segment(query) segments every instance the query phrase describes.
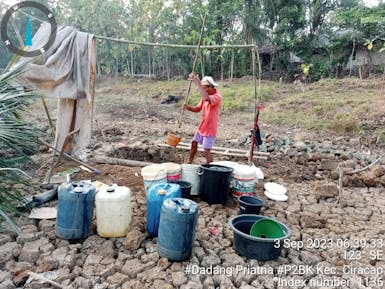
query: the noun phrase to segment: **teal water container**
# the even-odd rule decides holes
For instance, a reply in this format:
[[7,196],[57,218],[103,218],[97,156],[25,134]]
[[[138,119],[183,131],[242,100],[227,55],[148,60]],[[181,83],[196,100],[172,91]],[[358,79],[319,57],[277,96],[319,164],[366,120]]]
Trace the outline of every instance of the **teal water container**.
[[76,183],[63,183],[58,189],[58,199],[57,214],[55,230],[57,236],[61,238],[70,240],[73,239],[81,239],[85,238],[89,235],[92,221],[93,214],[94,202],[96,191],[95,187],[85,182],[78,182]]
[[191,257],[196,224],[198,216],[198,204],[191,200],[182,198],[171,198],[164,201],[161,209],[159,229],[157,244],[157,248],[159,256],[164,257],[171,261],[180,261],[188,259]]
[[180,185],[171,183],[164,183],[160,184],[157,184],[151,187],[147,196],[147,230],[152,238],[158,236],[159,221],[160,217],[160,213],[162,206],[164,200],[170,198],[177,197],[181,197],[181,190]]

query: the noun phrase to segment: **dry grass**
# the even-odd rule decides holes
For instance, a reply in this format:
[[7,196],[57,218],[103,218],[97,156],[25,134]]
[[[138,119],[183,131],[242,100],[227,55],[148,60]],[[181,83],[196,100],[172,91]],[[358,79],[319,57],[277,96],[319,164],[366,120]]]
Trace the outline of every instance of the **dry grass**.
[[[379,79],[360,80],[355,78],[348,78],[344,79],[327,79],[306,85],[304,90],[294,84],[282,84],[275,82],[263,81],[258,93],[258,102],[264,103],[263,121],[272,125],[286,125],[300,127],[310,130],[329,130],[346,135],[361,134],[365,129],[374,130],[380,137],[380,128],[385,126],[385,82]],[[159,103],[169,95],[175,95],[186,96],[188,81],[184,80],[168,81],[160,81],[144,80],[138,81],[119,78],[99,81],[97,85],[97,104],[106,105],[121,105],[125,103]],[[238,79],[231,82],[227,81],[221,83],[220,90],[224,98],[223,103],[223,109],[225,113],[232,113],[239,110],[250,113],[252,120],[252,112],[254,108],[254,87],[252,81]],[[199,100],[199,94],[193,84],[188,103],[196,104]]]

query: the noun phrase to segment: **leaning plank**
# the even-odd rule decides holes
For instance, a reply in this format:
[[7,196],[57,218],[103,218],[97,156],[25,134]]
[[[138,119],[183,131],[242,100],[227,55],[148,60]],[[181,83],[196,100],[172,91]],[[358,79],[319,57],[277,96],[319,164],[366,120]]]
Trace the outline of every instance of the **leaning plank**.
[[[240,149],[236,149],[223,147],[213,146],[212,149],[213,150],[228,152],[241,153],[249,153],[248,151]],[[180,142],[177,147],[177,148],[180,146],[188,146],[190,149],[191,144],[190,143]],[[267,152],[260,152],[256,151],[258,152],[254,152],[254,154],[265,155],[263,156],[268,156],[271,154]],[[201,145],[198,145],[198,147],[201,147]]]
[[142,167],[153,164],[155,163],[132,160],[116,158],[109,157],[98,156],[93,158],[93,160],[97,163],[110,164],[117,165],[121,165],[137,167]]
[[[247,152],[245,151],[244,151],[241,153],[236,153],[230,152],[228,153],[223,151],[213,150],[215,149],[211,150],[211,153],[216,154],[228,156],[239,157],[247,157],[249,156]],[[269,157],[265,156],[254,155],[253,158],[256,159],[268,160],[268,158]],[[179,146],[179,144],[176,148],[187,150],[191,150],[189,146],[183,146],[185,145]],[[159,147],[171,147],[167,144],[158,144]],[[198,150],[199,152],[203,152],[205,150],[200,146],[198,146]]]

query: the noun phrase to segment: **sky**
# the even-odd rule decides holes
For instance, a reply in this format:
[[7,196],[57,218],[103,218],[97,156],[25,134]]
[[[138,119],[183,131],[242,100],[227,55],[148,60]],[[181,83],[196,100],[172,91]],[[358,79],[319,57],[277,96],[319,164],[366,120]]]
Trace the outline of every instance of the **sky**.
[[363,1],[367,6],[371,6],[370,7],[378,5],[379,1],[380,0],[365,0]]

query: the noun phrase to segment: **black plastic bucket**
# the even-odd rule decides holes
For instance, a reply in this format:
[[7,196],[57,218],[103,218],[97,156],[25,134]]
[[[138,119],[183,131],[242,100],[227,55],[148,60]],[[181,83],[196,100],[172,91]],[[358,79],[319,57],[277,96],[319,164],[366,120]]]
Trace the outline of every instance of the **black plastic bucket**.
[[[276,220],[264,216],[251,214],[244,214],[231,217],[229,220],[229,224],[234,233],[234,249],[241,255],[253,259],[264,261],[277,259],[280,255],[284,240],[290,237],[291,231],[286,225]],[[261,219],[266,219],[275,221],[280,225],[284,233],[284,236],[279,238],[264,238],[252,236],[250,234],[250,230],[254,223]]]
[[190,198],[191,187],[192,187],[191,183],[186,181],[176,180],[174,181],[168,181],[171,183],[175,183],[180,185],[182,194],[182,198]]
[[239,208],[240,206],[239,214],[259,214],[263,205],[264,205],[264,201],[263,200],[253,196],[242,196],[238,198],[239,202]]
[[200,166],[200,172],[198,173],[200,176],[200,187],[199,187],[202,200],[210,204],[227,204],[227,195],[229,194],[231,177],[233,169],[229,167],[218,165],[209,164],[205,164]]

